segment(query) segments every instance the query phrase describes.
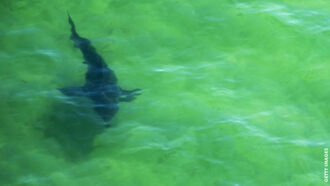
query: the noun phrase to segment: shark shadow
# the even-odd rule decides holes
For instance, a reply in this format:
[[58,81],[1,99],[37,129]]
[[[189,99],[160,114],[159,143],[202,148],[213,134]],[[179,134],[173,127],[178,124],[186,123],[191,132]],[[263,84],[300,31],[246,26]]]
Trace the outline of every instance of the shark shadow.
[[[63,157],[66,161],[74,162],[87,159],[89,155],[95,148],[94,143],[95,137],[107,130],[101,125],[95,125],[95,122],[100,119],[95,117],[90,113],[90,109],[86,106],[82,106],[81,102],[88,101],[83,99],[76,98],[81,101],[79,104],[67,104],[67,102],[54,102],[51,107],[47,108],[49,109],[48,114],[43,115],[39,121],[42,122],[42,126],[40,128],[43,132],[44,138],[53,140],[59,145],[52,146],[51,144],[48,149],[54,155],[58,157]],[[62,112],[57,112],[60,110]]]
[[118,103],[121,102],[129,102],[135,99],[137,95],[140,95],[140,89],[129,90],[125,90],[120,87],[117,83],[118,81],[115,75],[114,71],[109,68],[103,59],[97,52],[89,40],[80,36],[76,31],[75,25],[70,15],[68,13],[68,20],[71,27],[71,35],[70,39],[74,41],[74,46],[80,49],[84,59],[83,63],[87,65],[88,69],[85,76],[86,81],[84,85],[80,87],[68,87],[59,89],[64,95],[69,96],[84,96],[89,98],[93,103],[93,107],[97,114],[106,122],[110,121],[118,111],[119,108]]

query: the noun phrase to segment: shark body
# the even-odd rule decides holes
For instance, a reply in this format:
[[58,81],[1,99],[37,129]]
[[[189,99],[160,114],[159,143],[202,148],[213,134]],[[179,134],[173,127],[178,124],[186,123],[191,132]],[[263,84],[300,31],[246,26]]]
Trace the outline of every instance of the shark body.
[[117,83],[118,81],[114,71],[109,68],[102,57],[98,53],[89,40],[80,36],[79,35],[76,30],[75,25],[70,15],[68,15],[69,24],[71,25],[71,35],[70,39],[74,41],[75,47],[80,49],[84,59],[84,64],[86,64],[88,69],[85,76],[86,81],[84,85],[80,87],[68,87],[59,89],[64,95],[69,96],[85,96],[89,98],[93,103],[93,107],[97,114],[106,122],[110,121],[117,112],[119,108],[118,103],[123,101],[127,102],[131,101],[135,99],[137,95],[140,95],[140,89],[129,90],[125,90],[120,87]]

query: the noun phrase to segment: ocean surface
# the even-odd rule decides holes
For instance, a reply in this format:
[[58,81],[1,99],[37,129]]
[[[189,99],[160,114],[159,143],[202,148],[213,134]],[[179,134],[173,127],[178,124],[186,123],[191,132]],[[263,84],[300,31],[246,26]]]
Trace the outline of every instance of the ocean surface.
[[[310,186],[327,185],[324,174],[326,153],[324,149],[330,147],[330,1],[320,0],[159,0],[93,0],[19,1],[2,0],[0,4],[0,185],[9,186]],[[109,123],[111,127],[105,129],[103,120],[96,114],[87,98],[68,98],[57,89],[73,85],[80,86],[84,84],[86,68],[81,54],[70,39],[70,29],[67,12],[72,16],[80,35],[91,40],[98,52],[117,75],[120,86],[126,89],[141,88],[143,93],[136,100],[119,104],[120,110]]]

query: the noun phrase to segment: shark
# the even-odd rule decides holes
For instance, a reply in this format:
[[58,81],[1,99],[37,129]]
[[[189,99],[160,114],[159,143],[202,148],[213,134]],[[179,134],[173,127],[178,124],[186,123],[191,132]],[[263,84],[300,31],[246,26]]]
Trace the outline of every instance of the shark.
[[88,98],[92,101],[93,108],[98,115],[106,122],[110,121],[115,115],[119,109],[118,102],[129,102],[134,100],[137,96],[141,94],[141,89],[126,90],[121,88],[118,84],[117,78],[113,70],[109,68],[107,64],[101,56],[97,53],[96,49],[92,46],[91,41],[87,39],[82,37],[77,33],[75,25],[69,13],[68,15],[68,21],[71,27],[71,34],[70,39],[74,42],[74,46],[80,50],[84,59],[83,63],[87,65],[87,71],[85,75],[85,83],[83,86],[79,86],[60,88],[59,89],[63,94],[69,97],[77,97],[84,96]]

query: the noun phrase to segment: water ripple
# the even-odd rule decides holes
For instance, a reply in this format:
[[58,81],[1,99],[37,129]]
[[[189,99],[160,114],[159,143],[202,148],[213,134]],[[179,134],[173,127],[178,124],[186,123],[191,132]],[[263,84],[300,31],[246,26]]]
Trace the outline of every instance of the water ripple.
[[323,32],[330,30],[330,15],[327,13],[310,9],[299,9],[287,6],[283,4],[271,3],[252,4],[244,3],[237,3],[236,6],[242,13],[255,14],[261,13],[268,14],[278,19],[284,23],[288,25],[295,26],[299,26],[301,31],[301,29],[309,32],[315,34]]

